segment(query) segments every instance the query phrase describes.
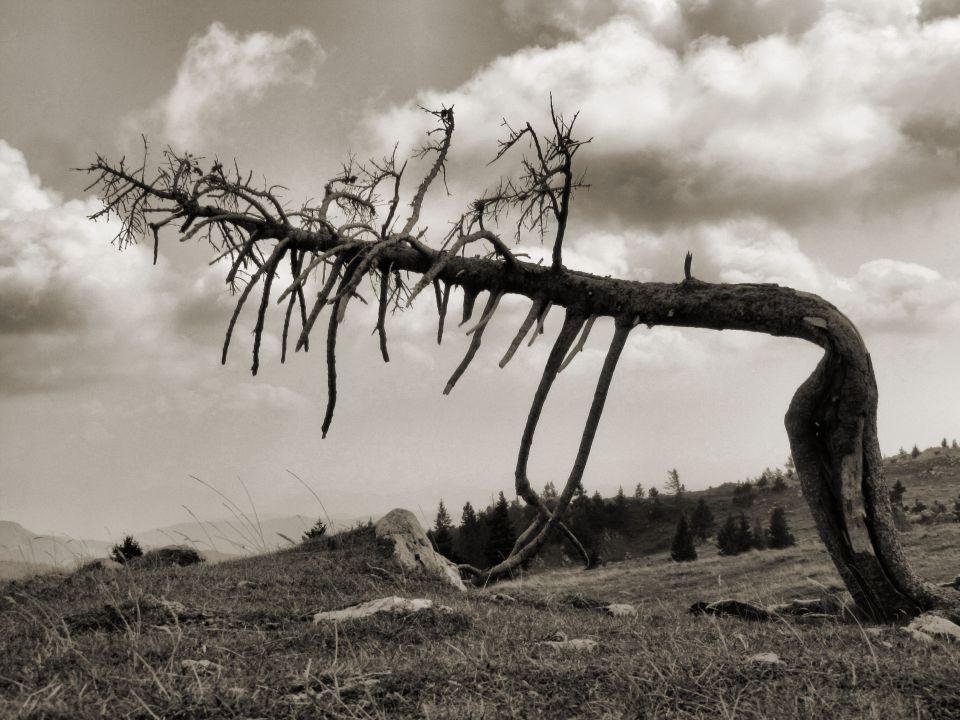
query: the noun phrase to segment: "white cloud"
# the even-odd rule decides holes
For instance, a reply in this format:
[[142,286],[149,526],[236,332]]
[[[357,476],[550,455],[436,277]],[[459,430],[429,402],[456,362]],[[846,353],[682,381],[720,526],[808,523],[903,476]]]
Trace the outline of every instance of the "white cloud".
[[823,270],[817,268],[807,255],[803,253],[797,240],[784,230],[760,218],[755,217],[701,226],[694,231],[705,249],[707,262],[712,269],[717,269],[719,279],[723,282],[734,283],[775,283],[810,292],[820,292],[823,288]]
[[865,332],[912,333],[948,327],[960,318],[960,282],[949,280],[933,269],[917,264],[885,258],[874,259],[860,265],[856,273],[849,277],[834,274],[813,262],[801,249],[797,240],[784,229],[757,218],[698,227],[694,232],[705,250],[706,260],[722,282],[772,282],[819,294],[849,315]]
[[948,327],[960,320],[960,283],[946,279],[937,271],[917,264],[887,259],[878,259],[862,264],[854,278],[839,281],[840,290],[846,293],[850,315],[866,327],[883,331],[922,332],[934,327]]
[[[367,119],[369,134],[378,149],[389,149],[398,138],[403,149],[418,145],[428,121],[416,107],[455,106],[459,131],[449,173],[452,178],[483,178],[490,171],[477,169],[490,160],[503,117],[518,124],[528,119],[544,128],[548,92],[552,92],[559,109],[580,110],[579,135],[595,139],[581,154],[594,188],[583,201],[598,211],[616,207],[642,221],[682,221],[693,216],[712,217],[749,212],[785,219],[866,203],[888,208],[957,185],[960,169],[953,160],[960,145],[954,111],[960,101],[960,20],[953,18],[921,23],[915,2],[877,5],[870,3],[827,4],[797,33],[761,34],[741,44],[708,33],[677,48],[651,30],[648,22],[622,10],[573,38],[551,46],[528,48],[490,63],[467,82],[451,91],[423,91],[415,100]],[[756,3],[770,10],[784,3]]]
[[182,147],[196,147],[206,138],[215,137],[232,115],[257,102],[273,87],[290,84],[309,84],[313,82],[317,66],[325,56],[314,35],[306,29],[295,29],[282,36],[261,32],[242,35],[230,31],[219,22],[214,22],[203,35],[192,39],[179,68],[174,85],[158,105],[165,137]]
[[[29,170],[25,156],[18,150],[0,139],[0,389],[0,393],[55,391],[107,381],[149,378],[158,386],[167,380],[195,382],[202,360],[215,354],[232,301],[223,290],[222,268],[205,268],[189,273],[175,272],[161,255],[158,265],[152,266],[152,247],[134,246],[121,253],[110,243],[118,228],[116,222],[92,222],[87,217],[99,209],[98,200],[65,200],[44,186]],[[289,390],[240,386],[227,391],[220,387],[206,388],[219,393],[231,407],[246,404],[272,406],[289,402]],[[277,342],[273,336],[264,336],[264,355],[277,356]],[[245,324],[236,333],[242,337]]]

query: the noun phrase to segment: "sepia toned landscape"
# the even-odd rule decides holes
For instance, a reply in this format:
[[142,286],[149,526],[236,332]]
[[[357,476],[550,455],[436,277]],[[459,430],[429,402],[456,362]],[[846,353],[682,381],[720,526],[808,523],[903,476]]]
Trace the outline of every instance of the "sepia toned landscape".
[[12,717],[319,717],[954,718],[960,713],[960,455],[958,414],[960,149],[960,5],[942,0],[577,2],[292,2],[273,11],[251,1],[137,5],[54,1],[34,6],[0,2],[0,393],[0,715]]

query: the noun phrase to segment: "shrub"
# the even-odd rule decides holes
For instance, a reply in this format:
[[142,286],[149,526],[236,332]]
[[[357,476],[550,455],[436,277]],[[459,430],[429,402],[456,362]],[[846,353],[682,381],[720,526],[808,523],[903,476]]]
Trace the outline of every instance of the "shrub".
[[158,567],[187,566],[205,562],[205,558],[193,547],[185,546],[169,546],[149,551],[136,563],[152,567]]
[[121,543],[113,546],[110,552],[110,558],[119,563],[123,564],[130,560],[144,556],[144,552],[138,541],[137,542],[131,535],[126,535]]

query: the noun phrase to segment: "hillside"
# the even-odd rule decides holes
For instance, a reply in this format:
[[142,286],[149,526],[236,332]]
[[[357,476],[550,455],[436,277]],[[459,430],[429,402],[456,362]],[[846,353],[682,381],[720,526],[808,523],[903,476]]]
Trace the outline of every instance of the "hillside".
[[[693,601],[735,597],[766,602],[816,594],[836,583],[836,576],[820,549],[805,542],[794,548],[675,564],[662,555],[610,565],[597,571],[553,570],[465,593],[403,573],[367,529],[262,556],[183,568],[96,570],[48,575],[0,585],[0,716],[35,718],[395,718],[602,718],[956,718],[960,712],[960,645],[924,644],[891,628],[871,629],[837,619],[752,623],[738,619],[690,616],[686,610]],[[390,595],[428,598],[451,608],[315,625],[312,614]],[[956,565],[957,526],[940,525],[910,535],[909,551],[928,570]],[[564,650],[541,644],[558,636],[593,641],[585,650]],[[597,607],[613,601],[634,603],[637,613],[621,617],[606,616]],[[779,661],[770,664],[752,658],[758,653],[775,653]]]

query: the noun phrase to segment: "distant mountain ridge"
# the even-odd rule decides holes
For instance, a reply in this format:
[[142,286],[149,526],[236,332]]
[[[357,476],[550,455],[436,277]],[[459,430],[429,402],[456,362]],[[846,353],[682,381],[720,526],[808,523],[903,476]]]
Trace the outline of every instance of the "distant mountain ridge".
[[[179,523],[146,531],[130,533],[146,549],[171,545],[188,545],[196,548],[211,563],[246,555],[265,552],[299,542],[304,532],[316,522],[316,517],[266,515],[258,519],[254,516]],[[80,539],[64,535],[44,535],[33,532],[14,521],[0,520],[0,579],[7,579],[58,568],[71,568],[86,560],[108,556],[113,545],[122,538],[112,541]],[[347,528],[369,518],[338,516],[330,518],[331,532]]]

